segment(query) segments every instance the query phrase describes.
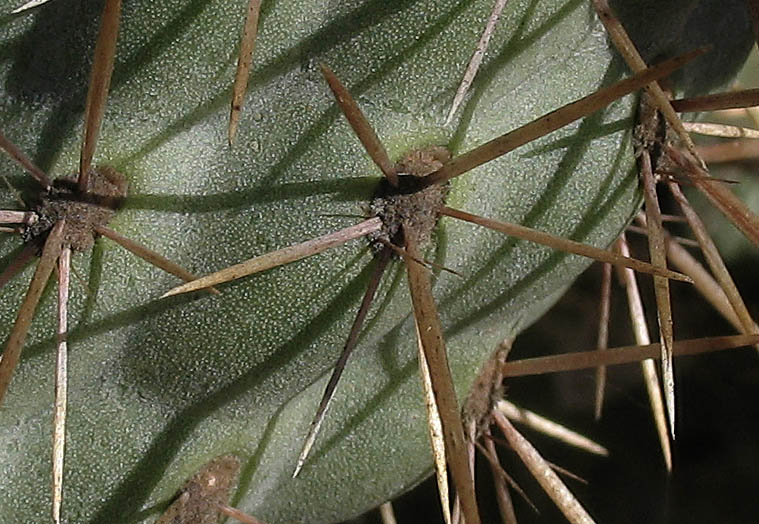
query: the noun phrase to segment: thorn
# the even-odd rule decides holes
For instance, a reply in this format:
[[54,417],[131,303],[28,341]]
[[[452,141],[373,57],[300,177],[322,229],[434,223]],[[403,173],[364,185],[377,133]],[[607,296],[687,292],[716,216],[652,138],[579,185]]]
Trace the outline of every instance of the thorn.
[[750,128],[731,125],[701,122],[683,122],[684,128],[689,132],[708,136],[728,138],[748,138],[755,139],[759,138],[759,130]]
[[683,169],[694,186],[709,200],[711,204],[728,218],[750,241],[759,247],[759,216],[754,212],[732,192],[721,184],[715,184],[713,179],[707,171],[694,164],[694,162],[675,148],[668,146],[665,151],[669,158],[679,167]]
[[39,168],[16,146],[1,133],[0,134],[0,147],[9,157],[15,161],[22,167],[42,186],[44,190],[49,191],[52,186],[52,183],[46,174]]
[[392,502],[389,501],[384,503],[379,506],[379,510],[382,521],[382,524],[398,524],[394,512]]
[[753,161],[759,158],[759,141],[748,139],[734,139],[736,140],[722,141],[716,143],[696,146],[702,159],[708,164],[748,161]]
[[484,450],[481,450],[488,461],[491,471],[497,501],[501,518],[504,524],[517,524],[517,521],[513,506],[513,503],[506,484],[510,480],[505,480],[504,478],[511,480],[498,461],[498,457],[494,442],[490,436],[490,431],[488,427],[484,442]]
[[562,467],[555,463],[547,461],[551,468],[559,474],[585,485],[588,485],[588,480],[563,467]]
[[55,523],[60,524],[63,486],[63,476],[64,454],[66,437],[65,432],[67,405],[67,316],[69,295],[70,259],[71,251],[70,247],[63,247],[58,260],[58,319],[57,342],[57,354],[55,380],[55,399],[53,443],[52,476],[52,516]]
[[[654,364],[650,358],[641,362],[641,371],[643,375],[650,404],[667,471],[671,471],[672,463],[671,445],[668,435],[666,418],[659,381]],[[630,269],[625,269],[620,272],[622,281],[626,291],[630,318],[632,324],[636,342],[640,345],[650,345],[650,339],[640,294],[634,273]],[[623,234],[618,241],[619,252],[623,255],[629,255],[629,249]],[[661,358],[661,345],[657,345],[660,352],[656,358]]]
[[348,360],[358,341],[358,337],[384,272],[390,259],[390,252],[385,248],[378,256],[375,267],[370,278],[367,288],[356,316],[350,330],[348,337],[341,354],[335,365],[315,415],[312,421],[294,470],[292,477],[297,477],[309,455],[326,414]]
[[[496,440],[492,435],[488,427],[484,440],[490,445],[490,448],[486,448],[477,441],[476,446],[489,462],[494,469],[494,473],[497,474],[501,481],[507,482],[523,499],[537,515],[540,515],[540,511],[524,490],[500,465],[497,460],[497,454],[495,446]],[[492,449],[492,456],[485,453],[487,449]],[[508,446],[508,442],[501,440],[500,441],[504,446]]]
[[[667,239],[683,246],[699,248],[699,245],[697,241],[689,238],[667,234]],[[647,237],[648,233],[644,227],[637,226],[630,224],[625,230],[625,232],[636,233]],[[681,269],[680,272],[689,276],[695,282],[693,275]],[[643,215],[639,214],[636,218],[637,221]],[[667,246],[669,246],[671,242],[667,241]]]
[[403,249],[389,241],[380,237],[377,240],[385,246],[390,249],[400,257],[406,260],[411,260],[429,270],[436,268],[450,273],[463,278],[462,274],[454,270],[427,260],[421,259],[414,259]]
[[42,293],[53,269],[62,247],[63,232],[65,221],[61,220],[54,226],[45,243],[41,257],[31,281],[28,290],[20,307],[17,316],[0,360],[0,406],[1,406],[11,380],[13,372],[18,363],[28,330]]
[[[99,234],[115,242],[129,251],[158,268],[163,270],[187,282],[193,281],[199,278],[177,264],[159,254],[136,242],[105,226],[96,226],[95,231]],[[220,294],[217,289],[211,287],[207,290],[214,294]]]
[[[647,344],[616,347],[602,353],[594,350],[531,358],[506,362],[503,366],[504,377],[514,377],[538,375],[595,368],[600,365],[608,366],[635,363],[650,359],[660,359],[661,343],[652,343]],[[759,335],[732,335],[730,336],[708,337],[675,341],[673,350],[674,356],[689,356],[712,352],[735,349],[756,344],[759,340]]]
[[227,505],[216,503],[216,505],[219,511],[224,514],[235,519],[240,522],[244,524],[266,524],[265,522],[255,518]]
[[546,418],[526,409],[517,406],[511,402],[506,400],[500,400],[496,402],[495,408],[505,415],[506,417],[515,422],[524,424],[532,429],[558,440],[570,446],[601,456],[608,456],[609,452],[606,448],[582,435]]
[[566,252],[590,258],[600,262],[604,262],[619,266],[630,268],[636,271],[652,274],[671,279],[692,283],[690,277],[667,269],[655,266],[639,260],[618,255],[609,251],[578,242],[566,239],[520,225],[489,219],[444,206],[441,210],[441,214],[447,216],[479,225],[501,232],[511,236],[543,245]]
[[449,180],[503,155],[525,144],[563,127],[606,106],[615,100],[635,91],[653,81],[668,75],[694,58],[704,53],[705,49],[700,49],[665,61],[630,77],[557,109],[453,159],[423,179],[425,185],[442,184]]
[[589,524],[595,522],[553,470],[551,466],[527,440],[522,436],[505,416],[497,410],[493,410],[493,418],[511,446],[530,471],[533,476],[569,521],[574,524]]
[[[445,524],[451,524],[451,516],[445,441],[443,431],[442,424],[430,376],[430,372],[427,363],[419,332],[419,325],[415,324],[417,338],[419,370],[422,381],[428,425],[428,433],[431,444],[436,479],[438,488],[438,492],[443,519]],[[460,508],[460,502],[457,498],[456,508]]]
[[46,3],[51,0],[30,0],[19,7],[10,12],[13,14],[18,14],[24,11],[37,7]]
[[383,224],[379,218],[375,217],[358,224],[299,244],[268,253],[229,267],[178,287],[172,289],[159,298],[164,298],[175,295],[206,288],[214,285],[234,280],[276,267],[300,260],[345,243],[350,240],[364,236],[381,229]]
[[671,106],[678,112],[699,112],[743,108],[759,106],[759,89],[747,89],[747,90],[719,93],[684,99],[671,100]]
[[[599,319],[597,337],[597,351],[604,351],[608,348],[609,326],[611,295],[611,288],[612,266],[607,263],[603,263],[602,278],[600,294],[599,315]],[[605,366],[599,366],[596,370],[596,385],[595,396],[594,417],[596,421],[600,420],[602,411],[606,381],[606,370]]]
[[478,71],[483,59],[496,25],[505,6],[508,0],[496,0],[490,14],[484,30],[469,61],[445,121],[444,125],[449,125],[470,87]]
[[244,25],[233,88],[233,94],[231,104],[228,129],[228,142],[231,147],[234,143],[239,122],[252,64],[252,58],[255,47],[261,2],[261,0],[250,0]]
[[390,161],[389,157],[382,143],[348,90],[326,64],[320,63],[320,67],[323,75],[334,95],[339,106],[352,128],[364,147],[366,151],[388,180],[391,185],[395,187],[399,185],[398,177],[394,163]]
[[92,160],[98,139],[104,113],[112,75],[118,33],[121,8],[121,0],[106,0],[102,15],[100,29],[94,52],[94,60],[86,102],[84,135],[82,144],[78,182],[79,191],[85,192],[88,190],[89,176]]
[[0,223],[9,224],[18,224],[31,225],[37,221],[38,217],[36,213],[28,211],[22,211],[0,210]]
[[[660,336],[662,344],[661,367],[665,401],[669,422],[670,436],[675,439],[675,385],[672,349],[674,337],[669,282],[666,278],[654,276],[654,287]],[[666,250],[660,210],[650,155],[645,149],[640,156],[640,177],[643,189],[647,222],[649,254],[652,264],[657,267],[666,268]]]
[[[480,520],[475,496],[474,483],[469,467],[461,417],[448,362],[442,330],[433,296],[428,272],[417,263],[406,263],[408,279],[415,318],[428,366],[442,423],[447,455],[457,493],[460,498],[465,521],[469,524],[479,524]],[[406,250],[413,258],[421,258],[412,235],[404,235],[406,242]]]

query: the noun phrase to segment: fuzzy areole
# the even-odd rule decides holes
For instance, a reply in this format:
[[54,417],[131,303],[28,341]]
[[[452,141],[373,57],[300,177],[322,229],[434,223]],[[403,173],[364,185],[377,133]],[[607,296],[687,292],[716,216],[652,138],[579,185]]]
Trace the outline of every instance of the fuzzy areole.
[[412,234],[418,245],[424,246],[429,242],[433,230],[437,222],[448,191],[448,185],[420,186],[420,179],[440,168],[451,156],[450,152],[442,146],[432,146],[427,148],[411,151],[405,154],[397,165],[399,187],[394,187],[383,177],[369,207],[371,214],[380,218],[383,223],[382,230],[368,235],[374,252],[380,252],[388,241],[401,249],[404,245],[404,235]]
[[35,241],[46,236],[55,224],[62,219],[66,220],[63,236],[63,243],[71,247],[73,251],[86,251],[92,247],[97,236],[95,229],[101,226],[106,226],[126,198],[128,183],[123,175],[109,166],[100,166],[92,170],[88,182],[88,190],[83,193],[78,190],[76,178],[62,177],[55,180],[50,191],[43,191],[39,196],[39,202],[33,209],[39,218],[24,230],[23,237],[25,241]]
[[176,498],[155,524],[217,524],[219,520],[219,513],[218,506],[228,504],[232,489],[235,487],[240,470],[240,462],[238,458],[232,455],[225,455],[215,458],[202,466],[181,488]]

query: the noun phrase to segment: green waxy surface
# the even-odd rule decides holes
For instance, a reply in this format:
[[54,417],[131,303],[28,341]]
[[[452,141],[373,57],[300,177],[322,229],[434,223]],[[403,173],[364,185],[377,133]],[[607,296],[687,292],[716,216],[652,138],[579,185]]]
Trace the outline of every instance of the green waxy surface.
[[[586,1],[509,1],[473,90],[451,127],[443,125],[450,101],[491,7],[491,1],[264,2],[250,88],[234,149],[226,145],[227,112],[245,2],[168,0],[126,2],[109,104],[95,160],[121,170],[130,182],[129,198],[110,226],[199,274],[357,223],[380,178],[339,112],[317,68],[326,62],[349,87],[395,159],[411,148],[441,143],[458,154],[617,79],[622,68],[613,64],[604,33]],[[158,300],[177,281],[102,238],[92,252],[75,255],[70,315],[69,412],[63,515],[68,522],[152,522],[193,471],[215,456],[232,453],[242,459],[241,482],[233,501],[237,507],[269,522],[323,522],[347,518],[391,498],[431,472],[431,460],[415,358],[416,344],[402,264],[392,265],[311,455],[298,479],[290,479],[296,458],[332,365],[342,347],[372,267],[366,242],[359,240],[316,257],[221,287],[219,297],[204,293]],[[633,100],[629,97],[605,110],[454,180],[448,205],[485,216],[522,223],[605,247],[614,238],[638,206],[629,137]],[[428,256],[463,275],[439,274],[435,286],[454,376],[462,397],[479,366],[500,340],[518,331],[546,309],[588,262],[443,218]],[[55,0],[22,16],[0,18],[0,129],[52,175],[69,174],[77,166],[83,103],[100,2]],[[0,416],[0,522],[41,522],[48,519],[53,389],[55,294],[46,293]],[[6,338],[31,273],[31,267],[0,291],[0,336]],[[15,185],[35,189],[19,168],[5,158],[0,171]],[[4,267],[21,245],[15,237],[0,236],[0,261]],[[0,188],[4,208],[17,208],[9,192]],[[2,1],[2,13],[16,6]]]

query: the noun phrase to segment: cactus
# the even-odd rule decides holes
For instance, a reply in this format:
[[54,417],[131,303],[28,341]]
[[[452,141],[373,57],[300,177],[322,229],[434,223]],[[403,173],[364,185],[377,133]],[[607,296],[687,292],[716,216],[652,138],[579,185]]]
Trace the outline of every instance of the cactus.
[[[251,81],[234,148],[227,146],[226,127],[230,89],[244,7],[226,2],[171,0],[159,4],[125,3],[109,101],[94,163],[114,168],[128,179],[130,193],[108,226],[200,274],[359,222],[381,180],[340,114],[320,76],[318,63],[328,63],[350,88],[395,160],[411,150],[443,145],[458,154],[621,77],[624,69],[608,46],[604,31],[586,2],[510,2],[492,39],[491,50],[470,94],[451,125],[443,124],[463,68],[489,11],[490,1],[271,2],[263,5]],[[368,242],[358,239],[334,251],[221,287],[218,297],[206,293],[157,299],[178,282],[101,237],[90,250],[75,256],[69,327],[69,414],[63,512],[67,522],[149,522],[157,518],[180,486],[209,460],[232,454],[240,463],[240,479],[232,500],[238,508],[272,522],[324,522],[348,518],[399,494],[430,474],[431,463],[416,362],[416,345],[410,302],[401,267],[391,265],[313,452],[297,479],[290,478],[302,441],[374,264]],[[614,239],[640,205],[630,140],[634,99],[630,97],[453,181],[446,202],[493,218],[520,223],[604,247]],[[439,272],[434,282],[458,396],[464,397],[480,365],[500,341],[535,321],[589,262],[443,218],[425,257],[460,273]],[[34,11],[3,19],[0,38],[4,44],[0,128],[46,172],[63,177],[75,171],[90,58],[100,12],[99,3],[52,0]],[[48,518],[53,386],[55,297],[49,291],[44,296],[0,415],[1,521],[38,523]],[[0,333],[6,337],[31,274],[29,268],[1,290]],[[0,172],[30,200],[36,191],[14,164],[3,162]],[[5,267],[21,244],[9,236],[0,238],[0,267]],[[2,209],[14,206],[12,192],[2,191]]]

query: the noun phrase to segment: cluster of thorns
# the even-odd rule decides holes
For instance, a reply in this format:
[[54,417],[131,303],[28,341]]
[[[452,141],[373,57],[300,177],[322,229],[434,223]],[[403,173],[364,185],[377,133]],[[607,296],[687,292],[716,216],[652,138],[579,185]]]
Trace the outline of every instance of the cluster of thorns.
[[[357,340],[384,272],[394,258],[400,258],[406,266],[418,338],[420,371],[425,385],[438,484],[446,521],[480,522],[473,480],[473,455],[477,445],[494,467],[499,506],[505,522],[515,521],[503,471],[499,465],[489,427],[492,421],[571,522],[593,522],[549,465],[511,423],[509,419],[536,420],[501,398],[501,384],[505,377],[593,367],[598,369],[597,417],[602,409],[604,365],[641,361],[667,467],[671,468],[670,438],[675,436],[673,356],[759,344],[759,331],[708,234],[679,187],[682,179],[696,187],[753,242],[759,245],[759,218],[721,184],[710,176],[677,113],[757,105],[759,94],[754,90],[673,101],[657,82],[705,51],[699,50],[647,67],[605,0],[591,0],[609,35],[634,74],[628,78],[560,108],[455,158],[442,146],[410,152],[395,164],[346,87],[325,64],[320,69],[349,124],[384,177],[370,205],[371,216],[356,225],[257,257],[201,278],[107,227],[109,221],[128,194],[125,178],[110,167],[91,167],[105,106],[114,60],[121,7],[121,0],[107,0],[104,7],[86,104],[85,126],[78,176],[52,180],[0,133],[0,147],[42,186],[32,208],[21,202],[23,211],[0,210],[1,231],[20,234],[26,243],[17,258],[0,273],[0,288],[39,254],[39,260],[0,359],[0,404],[7,391],[37,305],[50,276],[57,269],[59,303],[53,453],[53,521],[61,522],[66,406],[67,308],[71,251],[88,251],[101,235],[186,282],[163,296],[202,290],[217,292],[214,286],[305,258],[357,238],[368,237],[376,254],[373,271],[341,355],[337,361],[304,442],[293,476],[305,465],[343,371]],[[618,267],[628,295],[638,346],[507,362],[508,344],[502,346],[482,372],[461,414],[448,364],[443,333],[432,291],[431,263],[424,261],[423,250],[441,216],[462,220],[566,252],[589,257],[605,264],[598,349],[606,349],[611,267]],[[608,251],[521,226],[477,216],[445,205],[449,181],[485,163],[601,109],[618,98],[644,89],[635,135],[637,157],[646,210],[636,220],[647,229],[651,264],[630,257],[624,236]],[[743,335],[674,342],[669,294],[669,279],[694,283],[705,295]],[[714,278],[663,230],[656,189],[659,181],[668,187],[695,235]],[[229,145],[234,141],[251,67],[261,0],[250,0],[241,45],[229,122]],[[653,345],[648,336],[633,270],[653,274],[661,342]],[[451,121],[476,73],[505,0],[498,0],[447,117]],[[220,502],[212,508],[244,522],[260,522]],[[457,498],[451,515],[446,468],[450,468]],[[661,358],[661,387],[652,359]],[[667,258],[683,273],[667,269]]]

